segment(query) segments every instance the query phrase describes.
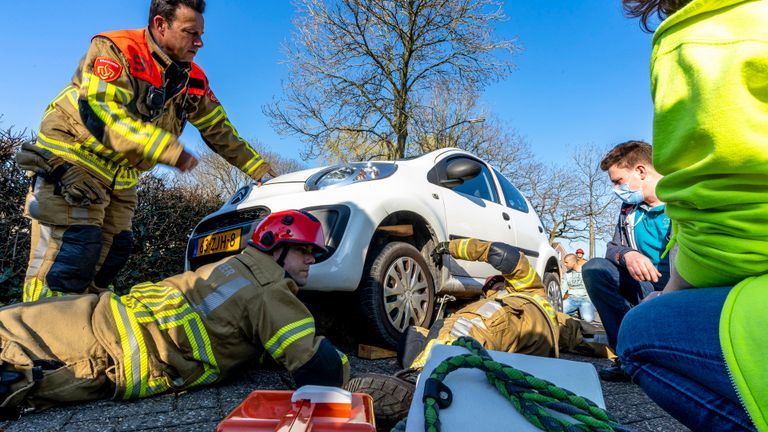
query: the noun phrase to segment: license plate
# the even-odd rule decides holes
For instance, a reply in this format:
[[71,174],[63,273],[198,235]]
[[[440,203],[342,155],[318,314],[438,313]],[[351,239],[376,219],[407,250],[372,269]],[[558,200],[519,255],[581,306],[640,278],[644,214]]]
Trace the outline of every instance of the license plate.
[[198,239],[197,242],[194,256],[197,257],[222,252],[239,251],[240,243],[240,228],[219,233],[212,234]]

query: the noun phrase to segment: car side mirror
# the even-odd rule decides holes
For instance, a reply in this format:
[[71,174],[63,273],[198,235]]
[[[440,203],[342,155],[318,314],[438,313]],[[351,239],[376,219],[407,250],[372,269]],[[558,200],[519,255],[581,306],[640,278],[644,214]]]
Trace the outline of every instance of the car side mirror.
[[471,180],[480,174],[482,170],[482,164],[476,160],[465,158],[455,159],[447,163],[446,170],[446,178],[440,181],[441,185],[448,188],[454,188],[464,183],[464,181]]

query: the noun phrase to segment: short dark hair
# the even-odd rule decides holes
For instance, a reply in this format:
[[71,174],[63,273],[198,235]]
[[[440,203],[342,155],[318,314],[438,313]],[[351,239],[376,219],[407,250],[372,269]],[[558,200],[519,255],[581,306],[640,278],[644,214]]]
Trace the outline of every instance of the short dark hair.
[[175,13],[179,6],[186,6],[203,15],[205,8],[205,0],[152,0],[151,3],[149,13],[149,23],[151,27],[153,18],[158,15],[162,17],[171,24],[175,17]]
[[617,145],[605,155],[600,164],[600,168],[605,171],[615,165],[620,168],[632,167],[639,163],[644,163],[652,166],[652,149],[651,145],[643,141],[631,140]]
[[661,21],[680,9],[692,0],[623,0],[623,7],[627,16],[632,17],[639,17],[641,21],[641,25],[644,30],[648,32],[653,32],[648,23],[650,18],[655,14]]

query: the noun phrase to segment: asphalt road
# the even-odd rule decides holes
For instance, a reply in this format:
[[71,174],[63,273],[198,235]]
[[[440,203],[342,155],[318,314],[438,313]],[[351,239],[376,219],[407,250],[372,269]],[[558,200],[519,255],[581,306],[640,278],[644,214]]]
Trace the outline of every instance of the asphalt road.
[[[261,370],[254,367],[241,370],[224,382],[208,387],[129,402],[117,401],[101,401],[60,407],[37,413],[25,414],[21,419],[10,422],[0,422],[0,432],[26,432],[33,431],[70,432],[213,431],[218,423],[245,399],[255,389],[290,389],[294,384],[288,373],[276,367],[270,370]],[[353,375],[371,372],[392,374],[400,369],[394,359],[368,360],[354,356],[358,340],[370,337],[354,315],[346,312],[357,306],[353,297],[301,296],[315,317],[319,334],[331,335],[332,342],[348,354]],[[607,410],[622,423],[637,431],[656,431],[671,432],[688,430],[667,414],[646,396],[638,386],[626,383],[601,383]],[[562,358],[593,363],[598,370],[611,364],[606,360],[563,353]]]
[[[58,432],[169,431],[213,431],[219,421],[231,411],[254,389],[288,389],[293,384],[287,373],[279,370],[259,370],[254,368],[241,371],[235,376],[219,385],[186,392],[149,398],[133,402],[100,401],[57,408],[39,413],[27,414],[17,421],[0,422],[0,431],[11,432],[47,431]],[[685,431],[688,430],[670,417],[649,399],[644,394],[637,385],[618,383],[603,383],[603,390],[608,410],[621,422],[637,431]],[[394,359],[366,360],[349,356],[353,373],[376,372],[393,374],[398,368]],[[565,354],[564,359],[592,362],[598,369],[609,365],[608,360],[583,357]]]

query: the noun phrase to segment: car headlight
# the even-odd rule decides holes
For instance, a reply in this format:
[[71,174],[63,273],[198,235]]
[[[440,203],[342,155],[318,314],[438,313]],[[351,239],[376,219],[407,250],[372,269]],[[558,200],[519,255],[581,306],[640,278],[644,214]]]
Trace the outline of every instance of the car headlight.
[[378,162],[360,162],[341,165],[336,165],[320,171],[309,178],[305,184],[305,190],[319,190],[336,187],[385,178],[390,176],[396,171],[397,167],[394,163]]

